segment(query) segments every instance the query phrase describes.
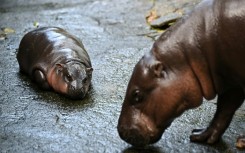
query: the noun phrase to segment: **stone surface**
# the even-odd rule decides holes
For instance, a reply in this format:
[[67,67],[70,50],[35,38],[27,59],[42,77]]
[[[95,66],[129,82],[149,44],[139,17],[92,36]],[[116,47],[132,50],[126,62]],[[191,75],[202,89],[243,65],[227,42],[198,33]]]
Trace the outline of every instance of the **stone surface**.
[[[0,39],[0,152],[16,152],[20,153],[47,152],[71,153],[82,152],[99,152],[112,153],[116,152],[131,153],[141,152],[145,153],[152,152],[160,153],[169,152],[207,152],[211,153],[216,152],[239,152],[235,147],[236,138],[240,133],[244,132],[245,123],[243,119],[245,114],[244,105],[237,112],[232,123],[224,135],[222,141],[216,145],[212,146],[192,143],[189,140],[189,136],[193,128],[202,127],[207,126],[212,117],[215,110],[216,100],[209,102],[204,101],[203,105],[197,109],[188,111],[179,118],[168,128],[159,142],[149,147],[139,150],[133,148],[120,139],[117,132],[116,126],[128,81],[134,66],[141,56],[151,48],[153,41],[151,34],[158,36],[160,33],[150,29],[145,20],[146,13],[151,10],[154,5],[159,8],[163,4],[167,7],[174,5],[180,5],[177,0],[173,1],[165,0],[161,1],[141,0],[68,0],[53,0],[52,2],[48,0],[1,0],[0,9],[0,28],[2,29]],[[16,58],[16,52],[20,41],[24,34],[37,26],[58,26],[65,29],[80,38],[90,55],[94,69],[91,89],[88,96],[83,101],[74,101],[52,92],[41,91],[29,78],[19,73],[19,69]],[[10,28],[14,30],[14,33],[3,33],[3,28]],[[168,14],[167,10],[162,9]]]

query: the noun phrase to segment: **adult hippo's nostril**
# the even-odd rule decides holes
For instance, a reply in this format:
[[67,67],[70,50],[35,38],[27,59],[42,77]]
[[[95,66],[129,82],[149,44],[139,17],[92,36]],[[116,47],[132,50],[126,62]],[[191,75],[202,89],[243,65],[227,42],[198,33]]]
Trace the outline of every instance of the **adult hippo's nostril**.
[[144,134],[144,131],[143,131],[139,128],[135,126],[133,127],[127,128],[129,127],[122,126],[118,126],[118,128],[119,136],[128,143],[134,146],[135,147],[143,147],[151,143],[151,139],[149,135],[148,134]]

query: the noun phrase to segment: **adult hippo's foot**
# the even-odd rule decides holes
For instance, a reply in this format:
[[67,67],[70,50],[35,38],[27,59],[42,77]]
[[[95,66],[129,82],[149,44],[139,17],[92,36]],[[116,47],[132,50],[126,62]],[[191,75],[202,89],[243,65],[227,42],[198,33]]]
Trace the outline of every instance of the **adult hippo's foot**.
[[190,136],[190,140],[193,142],[205,142],[209,144],[213,144],[218,141],[221,135],[220,133],[219,135],[219,132],[213,129],[209,128],[207,129],[195,129],[192,131],[192,135]]
[[[210,125],[207,129],[195,129],[192,131],[192,135],[190,136],[190,140],[193,142],[204,142],[209,144],[213,144],[217,142],[225,131],[229,125],[236,110],[240,107],[243,102],[244,98],[244,94],[243,89],[238,88],[229,90],[218,96],[217,107],[217,109],[214,117]],[[243,142],[239,142],[242,143],[240,144],[245,146],[245,139],[243,136]],[[230,103],[233,102],[231,106]]]
[[[211,128],[207,129],[195,129],[192,131],[192,135],[190,136],[190,140],[193,142],[207,142],[209,144],[213,144],[219,141],[220,137],[219,135],[218,137],[218,132],[213,129],[209,129]],[[242,135],[237,138],[236,147],[239,149],[245,149],[245,135]]]

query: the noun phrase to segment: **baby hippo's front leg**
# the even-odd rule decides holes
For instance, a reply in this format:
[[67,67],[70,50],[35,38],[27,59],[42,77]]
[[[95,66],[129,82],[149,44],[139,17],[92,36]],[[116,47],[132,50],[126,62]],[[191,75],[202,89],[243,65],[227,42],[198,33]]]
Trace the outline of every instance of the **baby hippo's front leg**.
[[44,74],[41,70],[37,69],[33,71],[33,79],[41,88],[45,90],[49,90],[50,88],[50,86]]
[[190,136],[190,140],[193,142],[205,142],[209,144],[213,144],[217,142],[221,137],[229,125],[236,110],[240,107],[244,100],[245,96],[242,88],[233,88],[223,93],[218,95],[217,108],[215,115],[208,128],[206,129],[195,129],[192,131],[192,135]]

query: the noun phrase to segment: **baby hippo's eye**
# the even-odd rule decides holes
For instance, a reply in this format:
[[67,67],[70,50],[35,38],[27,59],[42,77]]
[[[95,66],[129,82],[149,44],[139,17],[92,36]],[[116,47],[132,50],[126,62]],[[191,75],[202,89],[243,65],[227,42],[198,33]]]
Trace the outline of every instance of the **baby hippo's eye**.
[[137,89],[137,90],[134,91],[132,97],[133,95],[133,104],[136,104],[142,101],[143,97],[142,92],[139,92],[141,91]]
[[61,68],[57,68],[56,73],[58,74],[62,73],[62,69]]

